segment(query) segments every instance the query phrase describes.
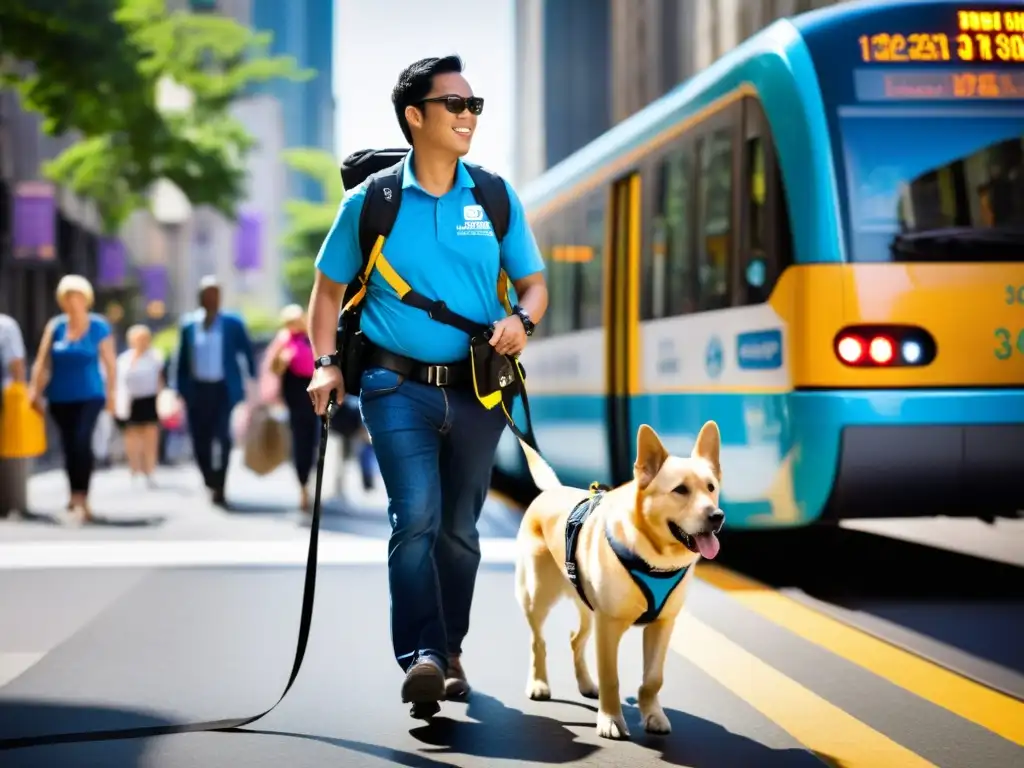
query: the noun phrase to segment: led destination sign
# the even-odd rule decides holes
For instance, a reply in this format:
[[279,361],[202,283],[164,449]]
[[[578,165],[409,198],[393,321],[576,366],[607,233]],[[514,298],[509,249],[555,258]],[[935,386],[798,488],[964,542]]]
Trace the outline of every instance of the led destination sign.
[[861,61],[865,63],[959,63],[1024,64],[1024,10],[995,10],[989,11],[959,10],[954,12],[955,22],[948,31],[930,31],[925,29],[896,31],[880,31],[859,36],[857,40]]

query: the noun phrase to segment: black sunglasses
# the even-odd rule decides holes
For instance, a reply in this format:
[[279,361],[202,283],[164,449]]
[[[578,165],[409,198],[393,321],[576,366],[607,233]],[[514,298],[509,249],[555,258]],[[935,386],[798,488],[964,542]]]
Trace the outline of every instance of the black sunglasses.
[[484,104],[484,98],[475,96],[469,97],[464,97],[456,95],[448,95],[424,99],[420,103],[426,103],[430,102],[443,103],[449,112],[455,114],[459,114],[468,109],[471,114],[479,116],[482,112]]

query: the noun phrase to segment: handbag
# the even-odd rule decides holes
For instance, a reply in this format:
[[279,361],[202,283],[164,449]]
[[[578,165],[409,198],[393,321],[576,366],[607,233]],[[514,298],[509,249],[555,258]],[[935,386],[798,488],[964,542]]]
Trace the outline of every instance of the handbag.
[[13,382],[3,390],[3,405],[0,409],[0,458],[7,459],[35,458],[44,454],[47,448],[45,417],[34,408],[30,402],[26,385],[20,382]]

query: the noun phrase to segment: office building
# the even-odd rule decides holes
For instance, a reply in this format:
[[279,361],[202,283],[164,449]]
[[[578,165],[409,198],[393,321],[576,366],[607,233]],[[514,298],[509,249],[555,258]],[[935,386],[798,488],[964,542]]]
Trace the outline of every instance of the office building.
[[[66,273],[82,274],[96,284],[100,223],[93,206],[45,180],[40,169],[46,161],[54,158],[73,142],[73,136],[53,137],[42,134],[40,116],[23,108],[18,93],[13,89],[0,90],[0,312],[10,315],[19,323],[27,344],[34,350],[50,317],[58,312],[54,294],[58,280]],[[110,293],[97,284],[97,303],[100,308],[110,299]]]
[[[269,94],[279,102],[284,116],[284,147],[311,147],[333,152],[335,131],[334,100],[332,82],[334,0],[248,0],[251,4],[251,27],[272,33],[271,54],[293,56],[300,67],[315,70],[316,74],[312,79],[300,82],[280,79],[255,86],[252,94]],[[288,197],[311,200],[322,200],[322,190],[314,180],[290,171],[287,180]]]
[[516,4],[516,61],[515,88],[517,100],[514,157],[514,182],[522,185],[582,147],[611,127],[609,46],[611,25],[609,0],[519,0]]
[[838,0],[516,0],[516,92],[517,104],[515,158],[516,183],[526,183],[620,122],[668,92],[751,35],[777,19],[832,4]]

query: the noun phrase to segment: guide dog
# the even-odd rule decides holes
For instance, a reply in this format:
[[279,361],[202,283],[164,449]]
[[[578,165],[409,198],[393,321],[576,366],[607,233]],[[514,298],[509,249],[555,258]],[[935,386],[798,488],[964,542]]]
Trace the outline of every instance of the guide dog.
[[[542,627],[552,607],[564,596],[573,598],[579,612],[579,627],[570,640],[579,692],[586,697],[599,699],[596,733],[603,738],[622,739],[630,735],[621,710],[617,662],[620,640],[630,625],[643,624],[643,680],[637,697],[644,727],[648,733],[669,734],[672,728],[657,698],[663,683],[663,669],[673,628],[693,576],[693,565],[702,557],[712,560],[720,551],[717,536],[725,517],[718,504],[722,474],[720,464],[720,430],[713,420],[703,425],[689,459],[670,455],[653,428],[645,424],[639,428],[633,480],[609,491],[587,490],[563,486],[549,465],[534,451],[523,445],[534,482],[541,491],[525,512],[517,537],[516,594],[531,630],[531,663],[526,695],[535,700],[551,699]],[[593,682],[585,658],[585,645],[596,625],[598,685]]]

